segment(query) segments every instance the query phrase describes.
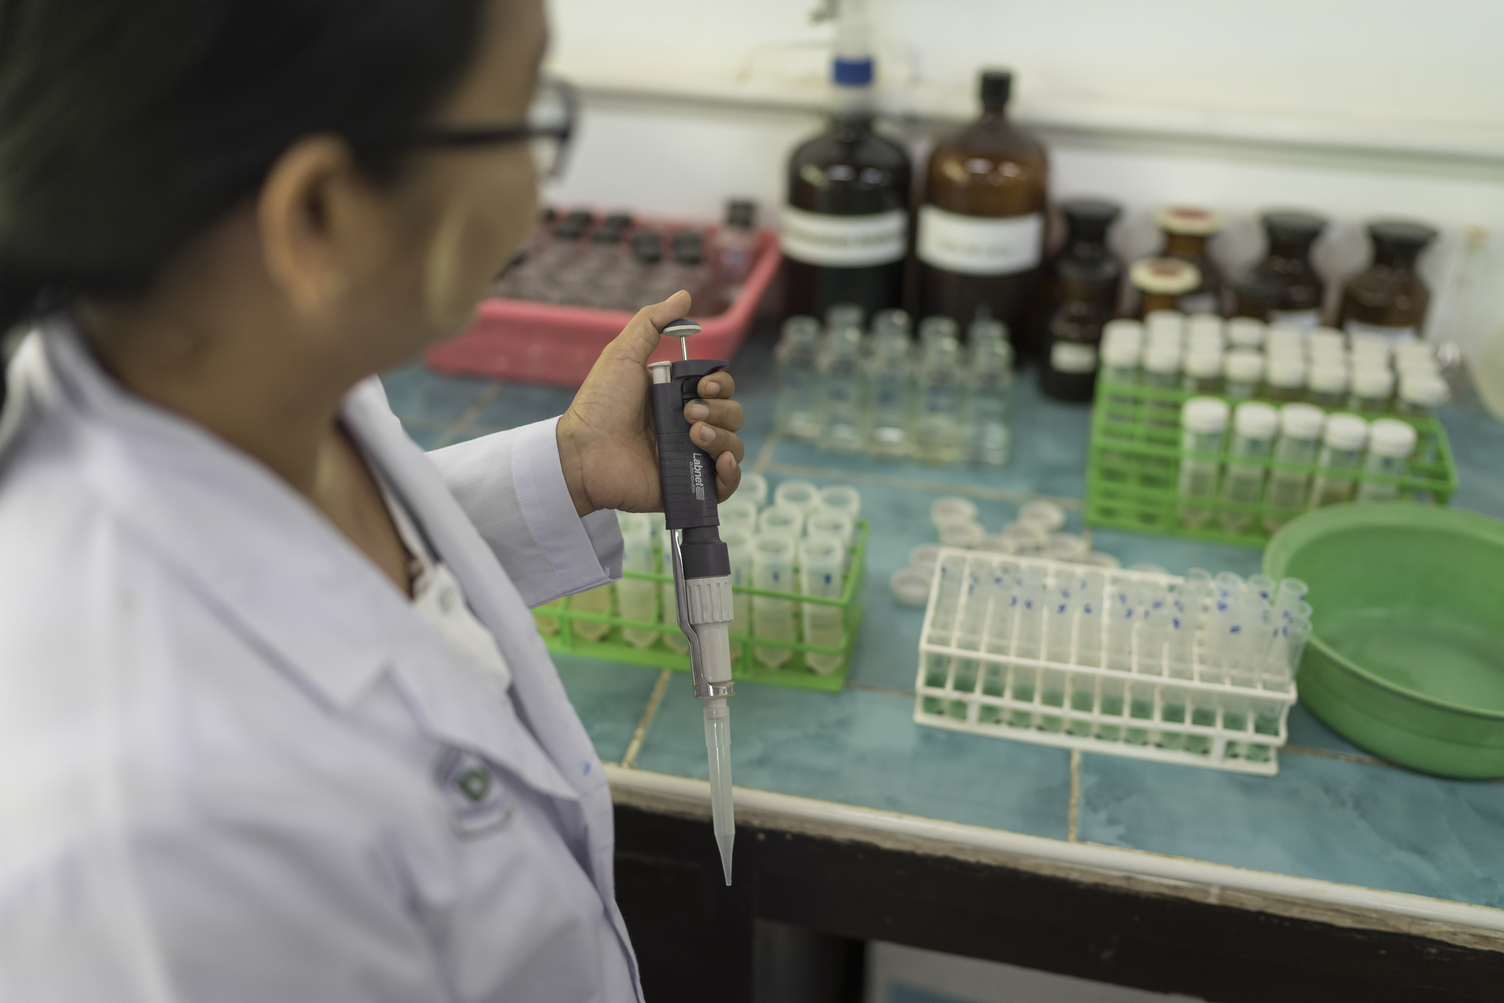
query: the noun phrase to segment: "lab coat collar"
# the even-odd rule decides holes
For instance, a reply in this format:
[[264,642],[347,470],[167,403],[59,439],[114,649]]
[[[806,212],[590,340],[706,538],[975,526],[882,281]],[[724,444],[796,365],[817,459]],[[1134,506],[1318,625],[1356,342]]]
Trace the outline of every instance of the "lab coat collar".
[[[367,692],[381,674],[389,671],[412,702],[421,727],[438,742],[476,749],[546,795],[573,800],[579,792],[513,722],[509,728],[485,682],[414,612],[408,599],[304,498],[263,465],[189,421],[132,396],[102,372],[73,325],[56,321],[43,332],[47,369],[55,379],[36,381],[30,399],[46,408],[49,398],[77,414],[86,461],[82,466],[101,500],[234,628],[324,702],[345,710]],[[345,404],[348,432],[367,450],[384,435],[367,409]],[[429,463],[428,480],[458,508]],[[396,434],[411,448],[418,463],[428,463],[397,425]],[[373,392],[365,383],[350,394],[352,401]],[[393,445],[385,442],[372,451],[389,455]]]

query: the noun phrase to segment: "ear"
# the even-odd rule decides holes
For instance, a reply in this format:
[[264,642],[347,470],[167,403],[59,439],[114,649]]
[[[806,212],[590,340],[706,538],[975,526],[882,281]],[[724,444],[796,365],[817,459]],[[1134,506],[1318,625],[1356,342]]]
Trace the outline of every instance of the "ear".
[[318,317],[339,303],[375,247],[373,239],[380,228],[381,205],[370,182],[363,178],[345,141],[332,135],[316,135],[301,140],[283,152],[269,171],[257,199],[256,212],[265,268],[273,283],[283,291],[294,310],[307,317]]

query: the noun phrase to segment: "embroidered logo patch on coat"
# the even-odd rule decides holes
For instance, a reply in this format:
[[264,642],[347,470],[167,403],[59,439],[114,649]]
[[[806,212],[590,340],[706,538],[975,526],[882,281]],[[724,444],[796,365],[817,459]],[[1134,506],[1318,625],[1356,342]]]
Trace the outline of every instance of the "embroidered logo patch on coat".
[[464,838],[479,836],[505,827],[512,819],[515,807],[514,800],[490,764],[483,757],[464,749],[446,748],[439,758],[435,771],[435,778],[450,806],[456,834]]

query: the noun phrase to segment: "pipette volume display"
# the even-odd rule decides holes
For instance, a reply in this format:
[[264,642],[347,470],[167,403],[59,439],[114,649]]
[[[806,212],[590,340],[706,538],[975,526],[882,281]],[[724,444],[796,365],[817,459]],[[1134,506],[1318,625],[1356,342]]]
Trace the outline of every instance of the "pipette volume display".
[[650,363],[650,396],[657,439],[665,522],[669,535],[679,623],[689,644],[694,691],[703,704],[712,804],[713,827],[727,886],[731,883],[734,834],[728,697],[733,694],[728,626],[734,615],[731,567],[728,548],[719,538],[714,464],[709,455],[691,442],[691,424],[682,414],[687,403],[699,397],[698,384],[703,377],[726,368],[723,360],[689,360],[686,340],[701,329],[694,321],[680,320],[666,325],[661,334],[681,338],[682,361]]

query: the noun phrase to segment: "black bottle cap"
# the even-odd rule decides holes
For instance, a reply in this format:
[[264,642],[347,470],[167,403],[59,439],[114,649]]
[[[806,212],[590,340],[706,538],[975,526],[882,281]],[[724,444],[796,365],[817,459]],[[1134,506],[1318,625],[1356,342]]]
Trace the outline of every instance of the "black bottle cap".
[[585,226],[573,223],[569,218],[558,224],[553,228],[552,235],[555,240],[566,241],[574,241],[579,239],[582,235]]
[[1367,228],[1369,235],[1375,246],[1384,246],[1398,250],[1409,250],[1418,251],[1431,243],[1439,234],[1435,228],[1421,223],[1399,220],[1381,220],[1370,223]]
[[603,222],[603,226],[612,227],[620,230],[624,230],[630,227],[633,221],[633,217],[627,213],[615,213],[607,216]]
[[576,210],[569,213],[565,218],[564,223],[578,227],[582,229],[590,224],[594,218],[592,213],[586,210]]
[[662,257],[662,248],[660,236],[655,230],[643,230],[635,234],[632,239],[631,248],[634,259],[641,263],[650,264],[659,262]]
[[727,205],[726,222],[728,226],[746,229],[754,229],[756,218],[756,202],[749,200],[730,200]]
[[1312,242],[1327,225],[1327,220],[1323,217],[1306,212],[1284,210],[1264,212],[1259,219],[1271,242]]
[[621,238],[626,228],[625,226],[613,226],[610,219],[597,228],[592,236],[593,243],[604,245],[617,243]]
[[980,76],[980,98],[985,109],[1001,108],[1007,105],[1011,95],[1012,72],[1008,70],[996,69],[983,70]]
[[1070,240],[1103,239],[1109,226],[1121,214],[1121,208],[1118,204],[1104,200],[1092,199],[1073,199],[1059,203],[1059,209],[1067,224]]

